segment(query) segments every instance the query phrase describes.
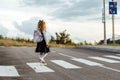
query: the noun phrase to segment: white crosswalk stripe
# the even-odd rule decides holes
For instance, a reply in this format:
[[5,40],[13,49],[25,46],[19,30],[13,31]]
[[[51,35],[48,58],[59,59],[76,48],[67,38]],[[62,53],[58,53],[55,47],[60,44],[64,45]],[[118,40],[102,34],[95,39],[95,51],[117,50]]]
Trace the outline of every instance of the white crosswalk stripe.
[[14,66],[0,66],[0,77],[19,77],[20,76],[18,72]]
[[106,57],[117,59],[120,59],[120,57],[111,55],[103,55]]
[[51,60],[52,62],[64,68],[69,69],[82,68],[80,67],[79,67],[70,63],[67,62],[63,60]]
[[53,72],[55,71],[51,69],[46,66],[41,66],[39,62],[35,62],[37,63],[27,63],[27,65],[33,69],[36,73],[49,72]]
[[87,57],[89,58],[102,61],[104,62],[113,63],[120,63],[120,61],[110,59],[99,57]]
[[73,58],[75,59],[71,59],[73,60],[87,65],[92,66],[102,66],[102,64],[88,60],[80,58]]

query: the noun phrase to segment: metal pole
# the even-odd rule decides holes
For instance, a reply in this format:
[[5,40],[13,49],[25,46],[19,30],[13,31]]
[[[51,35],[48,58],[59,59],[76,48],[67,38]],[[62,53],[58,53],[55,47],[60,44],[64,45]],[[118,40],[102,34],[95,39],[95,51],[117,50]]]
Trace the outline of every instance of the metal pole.
[[115,36],[114,25],[114,14],[112,14],[112,34],[113,44],[115,44]]
[[105,5],[105,0],[103,0],[103,8],[104,14],[103,12],[104,16],[104,45],[107,45],[106,36],[106,16],[105,12],[106,14]]
[[[114,14],[112,14],[112,36],[113,44],[115,44],[115,37],[114,24]],[[115,0],[111,0],[113,1]]]

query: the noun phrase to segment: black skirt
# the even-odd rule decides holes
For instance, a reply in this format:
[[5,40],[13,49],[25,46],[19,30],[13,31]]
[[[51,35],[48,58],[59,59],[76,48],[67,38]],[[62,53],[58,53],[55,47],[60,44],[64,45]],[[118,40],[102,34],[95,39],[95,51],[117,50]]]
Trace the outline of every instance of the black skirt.
[[36,48],[35,52],[46,53],[50,52],[49,46],[48,48],[46,45],[46,43],[44,39],[42,42],[38,42]]

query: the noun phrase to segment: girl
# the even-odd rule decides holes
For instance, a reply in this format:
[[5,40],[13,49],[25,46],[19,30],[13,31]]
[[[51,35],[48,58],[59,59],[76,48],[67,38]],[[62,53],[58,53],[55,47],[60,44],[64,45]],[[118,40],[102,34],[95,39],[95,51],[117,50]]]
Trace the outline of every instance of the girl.
[[39,35],[41,41],[37,42],[36,50],[34,51],[39,52],[40,52],[40,56],[39,56],[41,64],[42,63],[47,64],[44,59],[48,54],[49,50],[48,43],[46,37],[46,25],[44,21],[42,20],[41,19],[38,23],[38,27],[37,32]]

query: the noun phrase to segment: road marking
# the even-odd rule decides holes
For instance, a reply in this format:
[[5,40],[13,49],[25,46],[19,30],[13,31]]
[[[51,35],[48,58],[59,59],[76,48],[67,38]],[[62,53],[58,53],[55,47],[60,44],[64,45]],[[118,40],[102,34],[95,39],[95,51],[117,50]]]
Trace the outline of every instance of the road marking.
[[67,55],[62,53],[58,53],[58,54],[71,58],[75,58],[75,57]]
[[52,62],[64,68],[69,69],[80,68],[82,67],[79,67],[70,63],[67,62],[63,60],[51,60]]
[[120,70],[109,67],[105,66],[98,66],[109,70],[111,70],[116,72],[120,72]]
[[57,51],[50,51],[54,53]]
[[1,48],[5,48],[5,46],[0,46]]
[[80,58],[76,58],[72,56],[67,55],[62,53],[57,53],[59,54],[67,57],[72,58],[72,60],[83,63],[90,66],[95,66],[102,65],[102,64],[94,62]]
[[109,59],[100,57],[89,57],[89,58],[98,60],[110,63],[120,63],[120,61],[114,60]]
[[13,66],[0,66],[0,77],[19,77],[20,76],[15,67]]
[[51,69],[46,66],[41,66],[39,62],[35,62],[37,63],[27,63],[27,65],[33,69],[36,73],[49,72],[55,72],[55,71]]
[[120,55],[120,54],[116,54],[116,55]]
[[120,59],[120,57],[111,55],[103,55],[106,57],[117,59]]
[[[61,55],[65,56],[70,58],[75,58],[71,60],[76,60],[76,61],[80,61],[82,63],[86,64],[86,65],[92,65],[92,63],[91,64],[89,64],[89,61],[84,59],[84,58],[83,61],[80,61],[80,59],[79,58],[76,58],[68,55],[66,55],[62,53],[57,53]],[[105,68],[105,69],[111,70],[111,71],[120,72],[120,70],[105,66],[104,66],[104,64],[100,64],[99,62],[97,65],[95,62],[94,66],[96,65],[97,66],[102,68]],[[84,61],[85,60],[85,61]],[[85,61],[86,61],[86,62]],[[88,61],[88,62],[87,62]]]
[[92,66],[102,66],[102,64],[95,62],[84,59],[80,58],[73,58],[75,59],[71,59],[73,60],[87,65]]

